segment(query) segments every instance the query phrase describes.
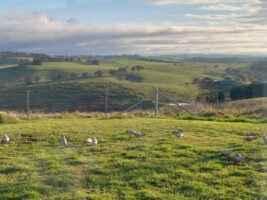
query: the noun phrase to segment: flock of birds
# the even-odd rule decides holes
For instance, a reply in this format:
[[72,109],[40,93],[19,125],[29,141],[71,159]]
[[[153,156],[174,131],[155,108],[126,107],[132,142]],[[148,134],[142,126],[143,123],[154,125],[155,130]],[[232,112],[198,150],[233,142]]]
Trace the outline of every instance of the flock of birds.
[[[236,154],[230,157],[233,162],[238,163],[242,162],[245,158],[239,154]],[[144,136],[144,134],[136,131],[134,130],[127,130],[126,133],[138,138]],[[89,145],[96,145],[98,144],[98,140],[94,137],[92,138],[88,138],[85,142]],[[234,150],[226,149],[224,150],[223,150],[218,154],[221,156],[226,156],[230,155],[233,151]],[[7,144],[10,142],[10,138],[5,134],[1,139],[1,143],[6,144]],[[173,133],[175,136],[180,138],[185,137],[185,134],[177,130],[174,130]],[[257,139],[257,136],[247,136],[243,139],[246,141],[251,142]],[[65,146],[67,146],[68,142],[66,137],[64,136],[62,136],[61,140],[61,144]],[[266,146],[267,144],[267,136],[263,136],[263,141]]]
[[[86,141],[87,144],[90,145],[97,145],[98,144],[98,140],[94,137],[92,138],[88,138]],[[68,142],[67,143],[67,138],[64,136],[62,136],[61,140],[61,144],[65,146],[66,146]]]
[[[246,159],[245,158],[239,154],[235,154],[235,155],[230,156],[231,160],[236,163],[239,163]],[[226,149],[224,150],[222,150],[219,154],[219,156],[229,156],[233,151],[234,150]],[[246,141],[250,142],[257,139],[257,136],[247,136],[243,139]],[[183,133],[177,130],[176,130],[172,132],[174,133],[173,134],[178,137],[181,137],[179,138],[186,136]],[[266,146],[267,144],[267,136],[263,136],[263,141]]]
[[[242,162],[245,158],[240,155],[240,154],[236,154],[230,157],[232,161],[237,163]],[[234,150],[226,149],[222,151],[218,154],[221,156],[225,156],[230,155],[233,151]],[[243,139],[246,141],[250,142],[257,139],[257,136],[247,136]],[[267,136],[264,136],[263,139],[264,143],[267,144]]]
[[[98,140],[94,137],[92,138],[88,138],[86,141],[87,144],[90,145],[94,145],[98,144]],[[6,144],[8,144],[10,142],[10,138],[8,137],[9,136],[5,134],[1,139],[1,143]],[[61,140],[61,144],[65,146],[67,146],[68,142],[66,137],[64,136],[62,136]]]

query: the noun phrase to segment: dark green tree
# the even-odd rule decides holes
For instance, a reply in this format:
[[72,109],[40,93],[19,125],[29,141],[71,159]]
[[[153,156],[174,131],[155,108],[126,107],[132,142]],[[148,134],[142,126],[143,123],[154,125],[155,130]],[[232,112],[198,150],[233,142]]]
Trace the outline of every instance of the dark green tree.
[[220,91],[218,94],[218,101],[220,102],[224,102],[225,100],[225,95],[223,91]]
[[100,77],[104,74],[103,73],[100,69],[99,71],[97,71],[93,74],[96,74],[94,75]]

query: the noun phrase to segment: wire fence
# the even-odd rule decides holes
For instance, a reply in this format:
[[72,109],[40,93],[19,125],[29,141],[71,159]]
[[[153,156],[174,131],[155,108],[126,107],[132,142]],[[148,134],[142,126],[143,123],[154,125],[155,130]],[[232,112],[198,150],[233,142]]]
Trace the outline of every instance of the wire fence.
[[147,93],[140,89],[134,90],[134,92],[126,88],[122,89],[98,88],[98,90],[84,89],[57,89],[52,88],[46,89],[28,89],[24,88],[14,91],[10,90],[0,91],[0,110],[22,112],[26,113],[35,112],[72,112],[76,111],[89,112],[102,112],[106,113],[111,112],[127,112],[136,109],[152,110],[155,111],[155,115],[158,115],[159,107],[171,103],[179,107],[180,106],[176,101],[169,98],[167,96],[164,92],[154,89]]
[[19,112],[36,111],[50,112],[67,111],[84,111],[88,112],[99,111],[105,112],[118,111],[122,111],[135,102],[145,98],[145,95],[136,91],[134,92],[142,95],[127,95],[129,91],[123,91],[119,94],[118,91],[109,90],[97,91],[92,91],[88,90],[78,91],[67,89],[62,90],[58,89],[36,90],[26,89],[16,91],[0,91],[0,110],[10,110]]

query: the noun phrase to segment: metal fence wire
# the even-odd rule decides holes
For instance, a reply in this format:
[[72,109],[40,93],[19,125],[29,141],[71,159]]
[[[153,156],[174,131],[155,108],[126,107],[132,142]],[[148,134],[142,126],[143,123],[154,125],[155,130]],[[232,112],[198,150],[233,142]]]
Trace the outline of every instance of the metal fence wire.
[[[174,100],[170,98],[158,89],[154,89],[152,93],[146,94],[141,90],[136,90],[134,94],[127,90],[121,90],[103,89],[97,92],[86,90],[81,91],[73,89],[67,89],[61,90],[52,88],[43,90],[35,89],[25,89],[14,91],[10,90],[0,91],[0,110],[4,110],[28,113],[33,112],[72,112],[76,111],[89,112],[102,112],[106,113],[111,112],[128,112],[134,109],[154,110],[156,116],[159,115],[159,106],[169,103],[172,103],[179,107],[183,108]],[[184,111],[191,112],[185,109]]]

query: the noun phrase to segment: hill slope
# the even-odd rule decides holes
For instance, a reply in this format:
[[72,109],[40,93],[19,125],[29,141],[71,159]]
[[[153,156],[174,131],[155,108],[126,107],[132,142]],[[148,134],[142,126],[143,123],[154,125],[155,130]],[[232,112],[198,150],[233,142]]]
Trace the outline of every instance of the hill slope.
[[[31,90],[33,104],[40,105],[44,105],[53,103],[58,104],[65,104],[61,110],[74,110],[80,107],[72,105],[77,104],[87,104],[89,101],[91,106],[87,110],[94,110],[101,109],[96,105],[104,101],[103,97],[105,90],[109,90],[111,94],[110,102],[111,106],[115,105],[123,104],[123,108],[137,102],[137,100],[151,98],[152,92],[155,88],[159,88],[163,92],[180,102],[191,102],[198,94],[213,93],[222,90],[228,92],[229,86],[209,85],[206,87],[200,85],[192,84],[193,78],[200,78],[209,77],[212,79],[220,80],[227,76],[226,68],[233,66],[237,69],[245,71],[249,69],[250,63],[246,61],[242,62],[224,63],[206,62],[187,60],[183,60],[178,62],[137,60],[122,58],[106,58],[101,60],[101,65],[92,65],[69,62],[45,62],[41,65],[22,65],[2,64],[0,71],[0,92],[2,105],[13,104],[25,105],[25,94],[27,89]],[[118,69],[126,69],[126,71],[114,74],[109,73],[112,70],[118,71]],[[141,66],[145,70],[135,71],[130,70],[136,66]],[[44,107],[59,110],[58,106]],[[121,96],[126,97],[128,96],[128,100],[121,100]],[[45,103],[43,97],[50,97]],[[31,86],[24,85],[30,80]],[[96,74],[97,71],[102,71],[101,75]],[[126,91],[121,90],[120,95],[121,85]],[[79,100],[85,97],[86,101]],[[56,88],[62,88],[61,92]],[[15,98],[15,102],[9,100]],[[36,106],[39,110],[42,106]],[[127,91],[131,91],[131,96]],[[67,102],[62,102],[63,98]],[[58,80],[54,79],[59,76]],[[74,90],[77,95],[74,95]]]

